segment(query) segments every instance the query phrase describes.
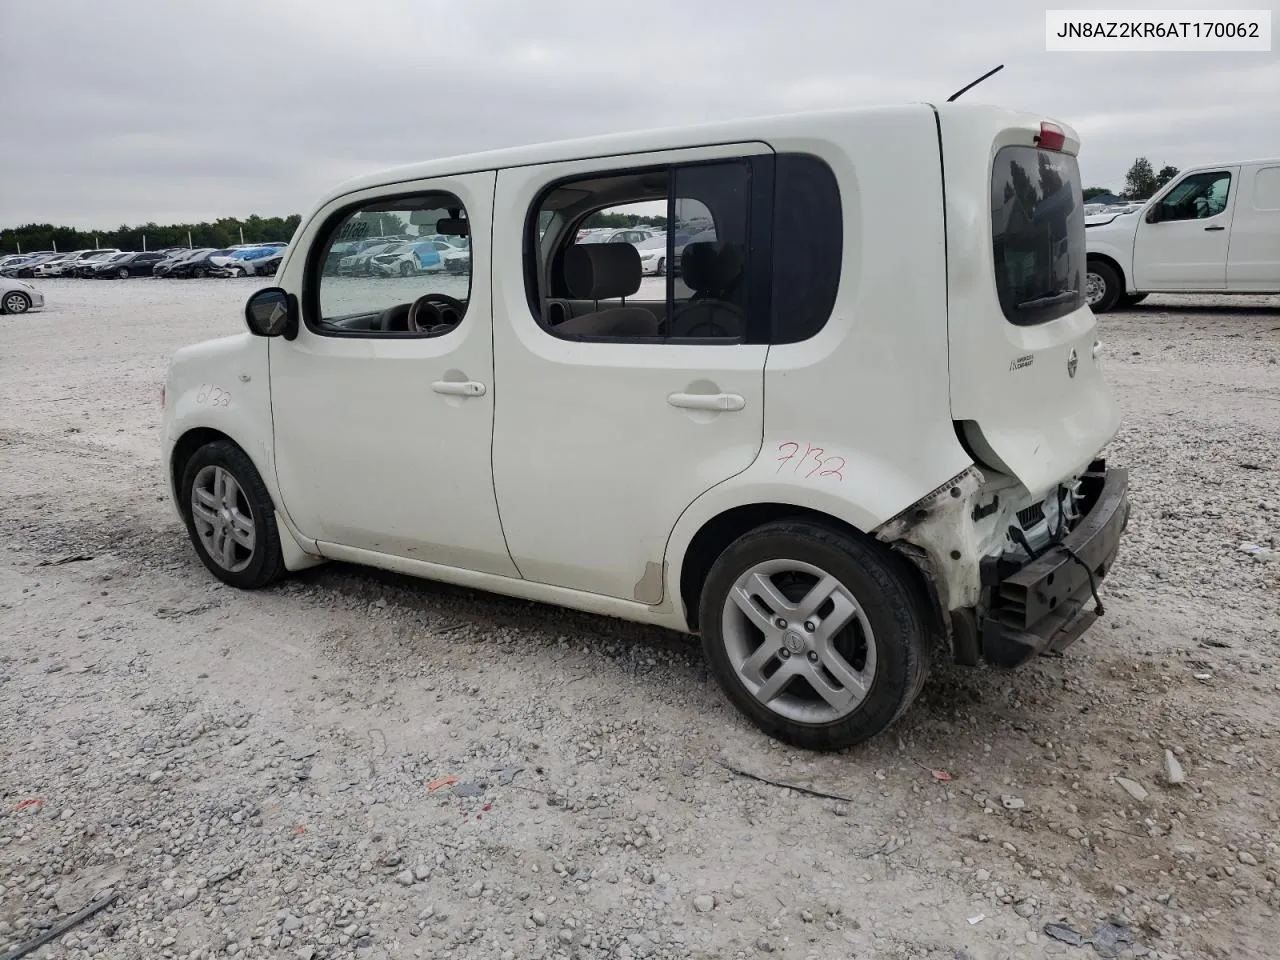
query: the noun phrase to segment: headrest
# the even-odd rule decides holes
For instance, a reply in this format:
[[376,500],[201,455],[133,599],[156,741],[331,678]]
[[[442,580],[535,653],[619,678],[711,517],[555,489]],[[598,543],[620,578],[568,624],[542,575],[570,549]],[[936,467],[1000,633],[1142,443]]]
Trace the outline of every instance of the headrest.
[[684,249],[681,258],[681,274],[685,283],[693,290],[706,293],[719,294],[726,292],[740,274],[745,260],[744,253],[738,245],[725,242],[700,242],[688,244]]
[[441,235],[462,237],[469,236],[469,221],[461,218],[442,218],[436,222],[436,232]]
[[640,255],[631,243],[618,242],[614,243],[574,244],[565,251],[563,273],[566,286],[571,297],[576,299],[597,300],[631,296],[639,289],[642,277]]

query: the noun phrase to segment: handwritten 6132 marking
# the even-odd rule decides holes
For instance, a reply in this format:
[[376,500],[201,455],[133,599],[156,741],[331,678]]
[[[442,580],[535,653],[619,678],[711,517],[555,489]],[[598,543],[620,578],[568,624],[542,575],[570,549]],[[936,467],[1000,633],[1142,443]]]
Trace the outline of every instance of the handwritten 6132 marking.
[[202,384],[200,389],[195,398],[197,403],[217,407],[225,407],[229,406],[231,395],[220,387],[209,384]]
[[802,448],[798,442],[788,441],[778,445],[778,467],[775,473],[780,473],[789,464],[793,464],[793,474],[800,475],[803,468],[808,471],[803,473],[803,477],[835,477],[843,481],[842,469],[848,464],[844,457],[836,456],[826,456],[823,448],[805,444],[803,455],[797,457]]

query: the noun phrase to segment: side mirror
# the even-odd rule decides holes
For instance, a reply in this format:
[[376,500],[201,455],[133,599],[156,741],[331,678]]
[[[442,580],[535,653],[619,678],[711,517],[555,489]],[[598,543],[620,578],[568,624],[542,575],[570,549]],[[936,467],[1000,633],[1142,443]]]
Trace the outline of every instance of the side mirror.
[[248,299],[245,310],[246,324],[251,332],[257,336],[272,337],[284,335],[288,339],[292,339],[297,330],[297,315],[296,300],[282,288],[274,287],[257,291]]
[[1145,217],[1146,222],[1153,224],[1160,221],[1160,205],[1155,203],[1146,214]]

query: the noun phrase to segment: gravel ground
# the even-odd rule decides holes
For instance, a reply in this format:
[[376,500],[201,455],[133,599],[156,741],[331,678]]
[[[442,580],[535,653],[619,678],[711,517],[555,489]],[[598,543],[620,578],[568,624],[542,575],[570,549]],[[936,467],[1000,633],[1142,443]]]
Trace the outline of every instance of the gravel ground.
[[[1120,559],[1105,588],[1107,616],[1065,655],[1010,674],[941,666],[908,716],[876,743],[838,755],[803,755],[760,736],[724,701],[688,640],[659,631],[341,565],[317,567],[258,594],[222,589],[198,562],[166,500],[157,456],[158,388],[169,352],[188,342],[238,330],[249,281],[46,281],[47,311],[0,320],[0,711],[0,951],[27,941],[110,889],[117,899],[32,957],[536,958],[1090,958],[1106,951],[1051,939],[1045,925],[1062,922],[1085,934],[1110,921],[1128,924],[1134,940],[1110,956],[1264,958],[1280,937],[1280,670],[1280,298],[1151,298],[1138,309],[1103,317],[1107,362],[1127,417],[1109,456],[1131,467],[1135,512]],[[739,776],[720,763],[844,797],[831,800]],[[1175,758],[1186,782],[1169,784],[1166,756]]]

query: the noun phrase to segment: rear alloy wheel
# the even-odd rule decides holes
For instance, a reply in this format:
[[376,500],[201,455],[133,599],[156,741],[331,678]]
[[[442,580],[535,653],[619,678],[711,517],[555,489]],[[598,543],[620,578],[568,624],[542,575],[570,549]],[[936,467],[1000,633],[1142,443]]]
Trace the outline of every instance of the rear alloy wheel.
[[233,586],[248,589],[264,586],[282,575],[284,568],[274,506],[259,473],[243,451],[228,441],[215,441],[198,449],[185,465],[180,482],[180,504],[191,541],[205,566],[222,581]]
[[876,736],[901,716],[918,695],[927,673],[928,607],[899,561],[879,546],[806,520],[770,523],[737,539],[717,560],[706,581],[700,604],[700,624],[706,658],[727,696],[759,729],[784,742],[806,749],[827,750],[846,748]]
[[5,292],[3,299],[3,312],[6,314],[22,314],[28,311],[31,306],[31,300],[29,296],[21,291],[14,291]]
[[1113,308],[1123,292],[1123,286],[1117,271],[1103,260],[1088,260],[1085,288],[1086,300],[1092,311],[1096,314],[1107,312]]
[[128,279],[130,274],[127,268],[121,268],[117,271],[117,275],[119,279]]

